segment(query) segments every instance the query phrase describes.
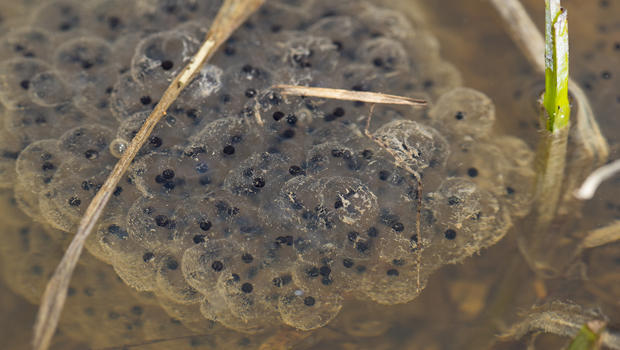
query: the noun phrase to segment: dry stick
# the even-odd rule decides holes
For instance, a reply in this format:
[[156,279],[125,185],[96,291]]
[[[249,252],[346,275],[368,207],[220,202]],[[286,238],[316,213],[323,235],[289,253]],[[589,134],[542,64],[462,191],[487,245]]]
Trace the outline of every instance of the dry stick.
[[379,104],[409,105],[411,106],[422,107],[426,106],[427,102],[423,100],[387,94],[370,92],[365,92],[337,89],[313,87],[286,85],[276,85],[272,88],[281,90],[280,93],[284,95],[288,95],[312,97],[351,101],[358,101]]
[[407,105],[415,107],[425,107],[428,103],[424,100],[380,93],[355,91],[338,89],[285,85],[275,85],[273,89],[280,89],[281,94],[288,95],[333,99],[351,101],[358,101],[371,103],[369,114],[366,123],[364,133],[367,137],[376,143],[390,154],[395,160],[395,165],[404,169],[415,177],[417,181],[417,209],[416,232],[418,240],[416,247],[418,253],[417,260],[417,292],[420,292],[421,246],[421,229],[420,225],[421,217],[422,195],[422,184],[420,175],[408,166],[405,160],[396,153],[390,149],[387,145],[370,133],[369,128],[375,104],[388,104]]
[[68,286],[73,272],[83,248],[86,239],[93,229],[114,190],[139,150],[147,140],[158,121],[165,115],[167,110],[181,92],[189,83],[202,66],[216,51],[223,42],[253,13],[263,4],[265,0],[226,0],[220,9],[202,45],[190,62],[177,76],[165,91],[161,99],[132,141],[88,207],[79,225],[77,232],[45,290],[35,324],[33,346],[34,350],[46,350],[49,346],[60,317],[66,298]]

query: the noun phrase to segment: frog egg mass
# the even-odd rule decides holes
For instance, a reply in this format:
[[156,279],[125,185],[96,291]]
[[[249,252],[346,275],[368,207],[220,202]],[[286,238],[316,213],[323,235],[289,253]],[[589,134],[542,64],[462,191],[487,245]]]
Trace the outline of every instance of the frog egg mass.
[[[304,331],[323,327],[341,312],[345,300],[352,297],[369,303],[394,304],[411,302],[422,292],[429,277],[443,265],[457,263],[502,239],[515,217],[527,214],[533,153],[521,139],[491,135],[496,114],[492,101],[480,92],[461,86],[459,73],[440,57],[437,42],[421,24],[364,1],[269,1],[228,39],[168,110],[120,182],[86,247],[96,258],[112,266],[122,284],[126,284],[187,327],[210,323],[244,333],[255,333],[285,325]],[[23,27],[7,32],[0,40],[0,96],[2,121],[0,132],[0,185],[15,197],[11,204],[24,212],[39,229],[29,244],[71,237],[90,202],[168,85],[199,48],[221,1],[88,1],[60,0],[41,3]],[[429,109],[378,105],[372,115],[368,136],[364,134],[370,106],[366,103],[281,95],[274,85],[289,84],[378,92],[428,99]],[[42,285],[56,264],[33,252],[25,264],[38,267]],[[135,309],[129,316],[139,318],[143,309]],[[14,250],[23,251],[16,239]]]

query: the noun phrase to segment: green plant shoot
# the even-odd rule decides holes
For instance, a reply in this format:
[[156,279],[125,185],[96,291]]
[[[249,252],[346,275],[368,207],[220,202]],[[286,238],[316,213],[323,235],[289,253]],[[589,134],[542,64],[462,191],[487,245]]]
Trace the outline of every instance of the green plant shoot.
[[604,328],[604,324],[601,322],[596,322],[590,326],[588,323],[584,324],[570,344],[567,350],[596,350],[600,349],[600,336]]
[[548,131],[553,133],[567,126],[569,122],[570,114],[570,106],[568,96],[569,66],[569,51],[568,34],[567,11],[560,7],[560,0],[546,0],[545,54],[545,91],[543,104],[547,113],[546,127]]

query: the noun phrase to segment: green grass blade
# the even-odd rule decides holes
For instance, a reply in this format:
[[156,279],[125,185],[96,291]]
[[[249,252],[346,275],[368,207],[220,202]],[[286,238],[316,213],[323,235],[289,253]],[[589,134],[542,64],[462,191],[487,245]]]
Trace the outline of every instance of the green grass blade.
[[568,350],[596,350],[600,348],[599,343],[600,334],[603,329],[602,327],[598,329],[598,332],[593,330],[586,324],[582,326],[579,332],[572,341],[567,349]]
[[547,113],[547,118],[546,127],[548,131],[554,132],[568,125],[570,116],[570,106],[568,98],[569,64],[569,53],[568,34],[567,11],[560,7],[560,0],[546,0],[545,66],[545,91],[543,104]]

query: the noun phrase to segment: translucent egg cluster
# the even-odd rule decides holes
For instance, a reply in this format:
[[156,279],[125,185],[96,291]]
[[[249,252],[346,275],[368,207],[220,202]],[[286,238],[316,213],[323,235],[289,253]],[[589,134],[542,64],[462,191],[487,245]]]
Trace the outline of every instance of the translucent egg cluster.
[[[338,314],[346,297],[390,304],[410,302],[422,291],[429,276],[442,265],[459,262],[498,241],[509,229],[512,217],[526,214],[533,154],[521,140],[493,134],[494,106],[486,95],[460,86],[459,72],[440,58],[436,40],[417,23],[411,23],[400,14],[361,1],[273,0],[258,11],[225,44],[184,91],[154,131],[117,188],[87,247],[93,255],[112,265],[119,277],[133,288],[154,293],[166,311],[187,310],[174,315],[183,322],[194,323],[196,314],[238,331],[253,332],[284,324],[306,331],[324,326]],[[188,63],[204,37],[221,1],[62,0],[42,3],[25,26],[0,38],[0,98],[3,123],[0,132],[0,185],[13,189],[21,210],[41,224],[73,234],[87,206],[174,76]],[[371,117],[368,103],[281,96],[275,84],[293,84],[390,93],[430,100],[430,109],[378,106]]]

